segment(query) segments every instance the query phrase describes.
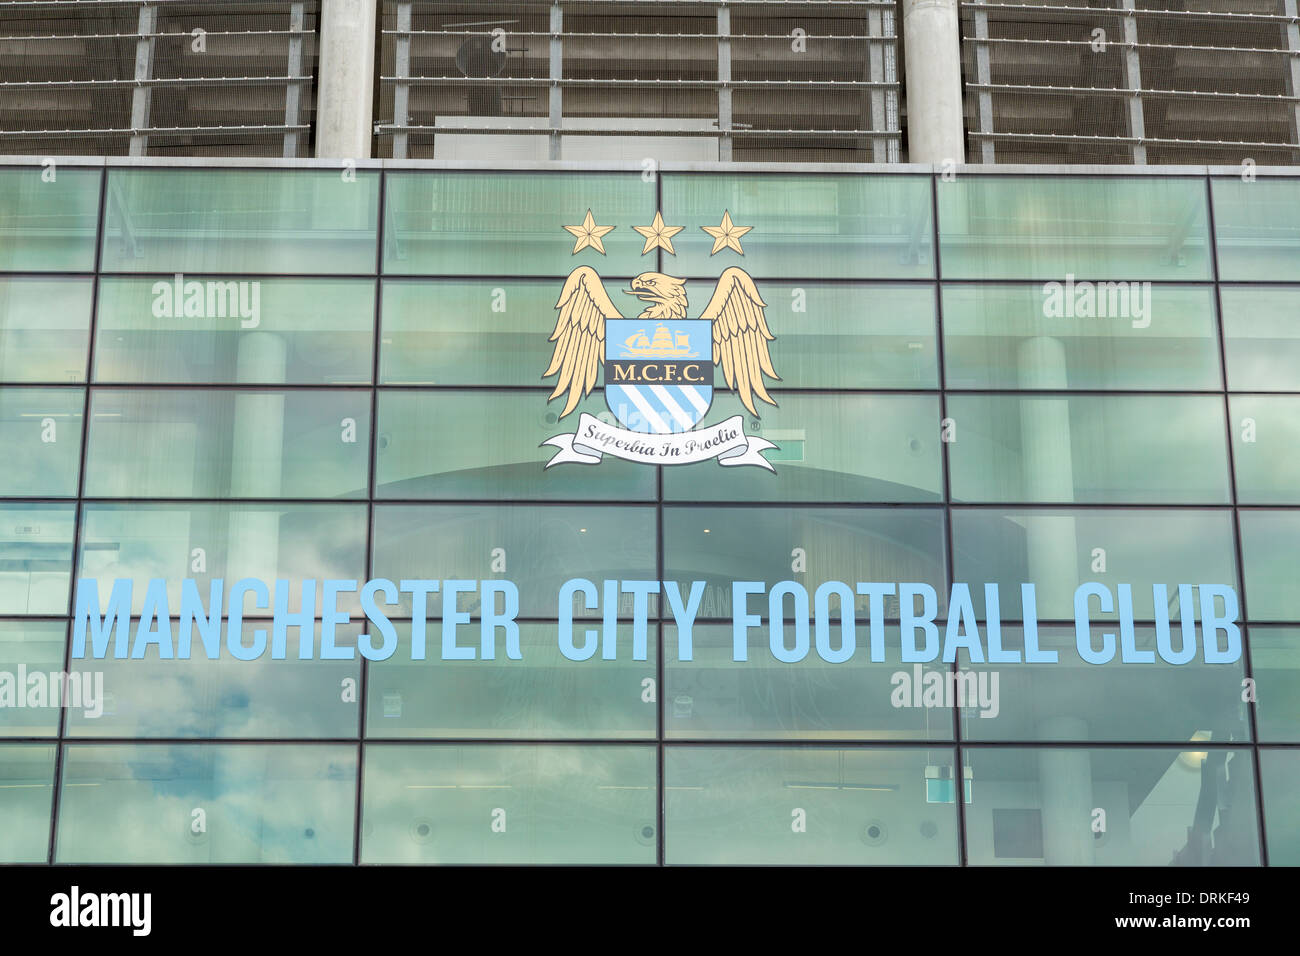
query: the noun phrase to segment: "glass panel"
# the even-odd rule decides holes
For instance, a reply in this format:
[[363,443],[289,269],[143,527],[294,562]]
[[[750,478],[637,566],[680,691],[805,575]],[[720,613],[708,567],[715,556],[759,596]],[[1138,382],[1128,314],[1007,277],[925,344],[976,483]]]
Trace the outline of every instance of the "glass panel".
[[[356,745],[136,745],[78,744],[65,747],[55,860],[68,863],[241,864],[278,863],[309,864],[346,864],[352,861],[357,765]],[[196,808],[204,811],[207,830],[194,834],[192,825]]]
[[[370,397],[368,390],[324,391],[114,390],[96,389],[92,397],[86,493],[97,497],[304,498],[365,497],[368,481]],[[155,454],[159,446],[169,449],[164,458]]]
[[1252,674],[1256,682],[1257,700],[1255,709],[1259,741],[1300,742],[1300,629],[1253,626],[1248,629]]
[[[654,266],[652,261],[638,258],[645,241],[632,227],[650,225],[655,213],[655,186],[642,180],[640,173],[436,172],[389,172],[386,177],[384,272],[391,274],[476,275],[566,275],[579,264],[591,265],[604,275],[634,276]],[[565,226],[581,228],[590,209],[595,227],[590,245],[566,231]]]
[[[733,619],[732,590],[734,581],[763,581],[768,587],[792,578],[805,585],[811,595],[824,581],[861,582],[925,582],[936,588],[940,609],[946,604],[943,512],[937,509],[724,508],[665,507],[663,527],[665,577],[678,581],[682,595],[689,595],[692,580],[706,581],[697,619]],[[757,593],[748,598],[749,612],[767,618],[768,602]],[[887,617],[898,618],[897,597],[889,597],[882,604]],[[864,618],[869,612],[869,597],[859,596],[856,609]]]
[[[952,707],[920,708],[894,695],[900,671],[911,681],[914,665],[901,665],[898,627],[890,625],[884,631],[884,661],[873,664],[869,644],[869,614],[856,615],[856,652],[843,663],[829,663],[815,650],[796,663],[781,663],[771,655],[769,628],[755,628],[747,634],[748,661],[734,662],[733,634],[731,626],[702,625],[692,628],[693,661],[678,661],[678,628],[665,624],[664,736],[693,739],[892,739],[952,740]],[[830,650],[842,649],[838,603],[831,603]],[[793,624],[787,622],[780,633],[785,648],[796,647]],[[947,672],[949,664],[926,665],[922,672]]]
[[1231,428],[1236,476],[1238,501],[1244,504],[1300,504],[1300,397],[1236,395],[1230,397]]
[[75,505],[10,503],[0,505],[0,614],[19,615],[66,615],[69,610],[69,590],[75,510]]
[[0,447],[5,451],[0,463],[0,496],[76,496],[81,448],[81,434],[85,395],[84,388],[28,388],[0,387]]
[[1023,279],[1052,280],[1118,278],[1126,280],[1207,280],[1212,277],[1209,258],[1205,181],[1199,178],[1151,177],[1064,177],[1000,175],[996,176],[966,176],[937,184],[942,271],[944,278]]
[[664,472],[665,499],[749,501],[796,500],[848,502],[937,501],[942,495],[939,429],[940,415],[938,397],[910,395],[803,395],[783,391],[773,396],[779,407],[757,404],[763,419],[755,420],[728,391],[715,391],[713,407],[698,427],[706,427],[738,414],[744,418],[744,434],[773,442],[778,447],[765,453],[776,473],[754,466],[720,469],[712,460]]
[[[1225,866],[1259,864],[1259,844],[1252,758],[1248,750],[1217,748],[1198,751],[1157,748],[1082,749],[1073,747],[1010,749],[966,749],[962,761],[972,769],[973,797],[966,814],[967,854],[970,865]],[[1097,808],[1105,812],[1104,830],[1094,830]]]
[[[1035,584],[1038,621],[1074,622],[1074,591],[1083,582],[1102,582],[1113,591],[1116,583],[1131,584],[1134,614],[1138,621],[1153,621],[1153,584],[1166,584],[1171,618],[1179,621],[1178,584],[1219,584],[1235,588],[1236,572],[1230,511],[1223,510],[1166,510],[1094,509],[1074,511],[1046,509],[1004,511],[953,509],[954,576],[958,582],[998,582],[1003,620],[1020,619],[1020,583]],[[1095,599],[1089,605],[1093,620],[1116,620],[1116,613],[1103,613]],[[971,587],[975,608],[983,616],[983,588]]]
[[[518,585],[520,617],[556,618],[558,592],[566,580],[581,576],[599,580],[656,580],[655,511],[653,507],[479,505],[475,506],[375,506],[373,577],[440,580],[480,580],[503,577]],[[574,595],[574,616],[602,616],[602,609],[583,609],[581,595]],[[461,594],[459,610],[476,610],[478,594]],[[620,616],[631,616],[632,594],[620,596]],[[428,617],[441,617],[441,600],[428,600]],[[411,614],[411,595],[402,595],[401,614]],[[650,598],[650,614],[657,614],[655,597]]]
[[946,414],[955,421],[956,439],[949,447],[953,499],[965,501],[1016,501],[1050,503],[1229,503],[1230,495],[1221,397],[1113,396],[1027,397],[1012,395],[950,396]]
[[100,281],[95,361],[96,381],[123,382],[298,384],[337,384],[370,383],[372,369],[375,284],[373,280],[289,279],[241,280],[187,278],[179,284],[171,278],[105,278]]
[[[686,227],[673,241],[677,257],[664,267],[674,275],[714,277],[728,266],[739,265],[756,278],[769,277],[919,278],[933,276],[931,187],[928,176],[868,176],[789,174],[735,174],[663,173],[663,214],[668,225]],[[737,258],[734,246],[718,246],[719,238],[703,230],[722,226],[725,212],[735,227],[753,229],[733,239],[743,250],[744,260]]]
[[0,863],[45,863],[48,857],[52,790],[55,767],[55,747],[51,745],[28,745],[9,744],[0,746]]
[[1300,311],[1300,287],[1258,288],[1242,288],[1222,286],[1220,290],[1228,384],[1230,389],[1267,391],[1280,390],[1300,390],[1300,325],[1296,324],[1295,317]]
[[1261,177],[1248,183],[1238,179],[1212,179],[1212,187],[1220,278],[1226,280],[1271,280],[1292,278],[1300,248],[1300,183],[1292,179],[1276,179]]
[[[1213,730],[1216,739],[1249,739],[1247,711],[1241,704],[1244,654],[1231,664],[1205,663],[1201,650],[1187,665],[1171,665],[1159,654],[1154,627],[1135,627],[1135,648],[1155,656],[1152,664],[1125,663],[1118,655],[1106,664],[1092,665],[1079,659],[1074,628],[1046,627],[1038,629],[1038,649],[1056,653],[1058,662],[1040,664],[1024,662],[1024,635],[1020,627],[1001,627],[1001,647],[1022,657],[1010,664],[989,663],[970,665],[967,651],[957,651],[964,673],[974,674],[974,688],[965,677],[960,691],[967,706],[961,732],[965,740],[1009,741],[1061,739],[1062,727],[1074,741],[1142,741],[1183,743],[1199,732]],[[1114,632],[1114,625],[1092,625],[1093,647],[1102,646],[1101,632]],[[1170,638],[1174,651],[1182,647],[1180,631],[1176,625]],[[973,706],[972,689],[979,695],[980,706]]]
[[1300,803],[1295,799],[1300,790],[1300,750],[1265,749],[1260,751],[1265,826],[1270,866],[1300,866]]
[[[0,736],[54,736],[58,734],[59,708],[52,703],[61,699],[61,693],[50,694],[47,689],[58,684],[47,680],[49,674],[63,671],[67,630],[67,621],[22,620],[16,621],[0,621],[0,670],[5,676],[0,677],[0,681],[12,682],[10,690],[14,696],[0,708]],[[25,675],[42,674],[29,693]]]
[[[943,290],[944,351],[947,387],[991,389],[1219,389],[1221,384],[1212,287],[1162,285],[1133,288],[1124,283],[1104,283],[1091,290],[1095,307],[1057,309],[1053,288],[1036,285],[944,285]],[[1061,287],[1060,296],[1077,304],[1082,291]]]
[[1300,538],[1300,511],[1278,511],[1253,510],[1239,512],[1247,608],[1251,619],[1257,621],[1300,621],[1300,594],[1294,585],[1300,573],[1300,563],[1295,544]]
[[560,423],[561,401],[547,407],[545,391],[497,392],[477,390],[425,392],[405,391],[380,393],[376,469],[377,497],[390,498],[654,499],[656,492],[655,469],[610,457],[596,467],[545,468],[546,463],[559,452],[554,446],[541,446],[551,436],[574,432],[581,413],[608,416],[602,392],[595,392]]
[[753,747],[676,747],[665,748],[666,863],[684,864],[954,865],[957,861],[956,809],[949,790],[946,801],[931,802],[936,793],[929,779],[952,778],[952,749],[846,749]]
[[32,166],[0,170],[0,271],[89,271],[93,269],[100,188],[100,170],[60,166],[53,181],[44,180],[45,168]]
[[[655,702],[643,700],[645,678],[656,680],[656,634],[653,624],[649,630],[647,661],[633,661],[629,652],[630,628],[619,629],[619,657],[611,662],[597,658],[580,662],[567,659],[558,650],[556,624],[519,624],[521,660],[506,660],[499,647],[496,660],[440,660],[439,631],[427,635],[426,661],[411,660],[410,623],[398,622],[399,647],[391,659],[368,666],[367,735],[371,737],[488,738],[654,738],[657,724]],[[467,635],[458,639],[460,644],[474,644],[472,627]]]
[[366,749],[364,772],[362,863],[421,864],[535,863],[572,864],[655,863],[657,835],[655,748],[634,746],[409,746],[370,744]]
[[[76,737],[323,738],[355,737],[358,732],[358,705],[343,694],[344,680],[361,681],[359,660],[296,660],[299,630],[295,628],[287,633],[288,659],[274,660],[268,652],[253,660],[235,660],[223,647],[221,659],[207,659],[198,633],[191,633],[191,659],[158,660],[154,648],[146,659],[107,658],[73,664],[80,671],[90,668],[103,673],[103,701],[99,706],[69,708],[66,734]],[[362,625],[353,622],[336,628],[336,643],[339,648],[354,648]],[[252,630],[267,628],[267,621],[245,621],[241,630],[243,645],[253,646]]]
[[[227,594],[236,581],[253,577],[268,583],[282,578],[291,581],[291,607],[298,608],[298,584],[305,579],[365,580],[366,507],[362,505],[93,504],[85,506],[78,577],[98,580],[100,609],[107,608],[114,578],[133,578],[133,612],[141,611],[148,580],[155,577],[168,581],[168,607],[179,607],[181,580],[195,578],[200,595],[207,596],[213,579],[224,580]],[[359,609],[357,595],[340,595],[339,608]],[[270,616],[270,610],[255,611],[248,595],[244,613]],[[317,587],[318,607],[322,589]]]
[[376,171],[356,170],[354,180],[345,180],[338,170],[182,169],[110,169],[101,269],[106,272],[159,273],[300,273],[329,275],[372,274],[375,270],[379,175]]
[[14,277],[0,277],[0,382],[84,382],[92,298],[91,279]]

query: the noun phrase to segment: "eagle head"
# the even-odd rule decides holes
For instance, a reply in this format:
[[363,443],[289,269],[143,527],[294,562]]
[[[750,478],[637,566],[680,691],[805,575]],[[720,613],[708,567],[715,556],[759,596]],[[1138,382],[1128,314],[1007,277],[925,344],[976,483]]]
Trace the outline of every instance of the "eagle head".
[[668,319],[683,319],[687,316],[688,301],[684,286],[687,280],[655,272],[646,272],[632,279],[627,294],[636,296],[649,305],[637,318]]

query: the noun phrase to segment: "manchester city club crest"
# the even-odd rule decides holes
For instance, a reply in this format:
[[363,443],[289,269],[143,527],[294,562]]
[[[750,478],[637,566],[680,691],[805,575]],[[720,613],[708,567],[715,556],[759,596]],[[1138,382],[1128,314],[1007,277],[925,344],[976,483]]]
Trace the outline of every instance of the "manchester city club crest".
[[[560,449],[545,467],[570,463],[597,465],[605,455],[646,464],[673,465],[715,460],[723,466],[752,465],[775,471],[760,452],[776,447],[765,439],[744,435],[744,418],[739,413],[712,427],[697,428],[714,402],[715,367],[721,369],[726,385],[753,417],[759,417],[755,399],[775,406],[763,378],[778,380],[768,345],[776,339],[767,326],[764,302],[752,277],[735,265],[723,270],[699,318],[691,318],[686,279],[649,271],[635,277],[623,292],[640,300],[645,308],[633,318],[624,317],[593,267],[582,264],[569,273],[556,305],[558,319],[550,339],[555,348],[543,378],[558,376],[549,400],[564,399],[563,420],[593,388],[604,366],[603,392],[610,416],[580,415],[576,432],[554,436],[543,443]],[[574,255],[589,246],[603,255],[602,237],[613,227],[596,226],[589,210],[583,225],[563,227],[576,237]],[[714,238],[713,255],[727,247],[743,255],[739,240],[750,228],[734,226],[727,211],[719,227],[701,227]],[[658,247],[674,255],[671,238],[684,227],[667,227],[658,213],[651,227],[635,227],[646,239],[643,255]]]

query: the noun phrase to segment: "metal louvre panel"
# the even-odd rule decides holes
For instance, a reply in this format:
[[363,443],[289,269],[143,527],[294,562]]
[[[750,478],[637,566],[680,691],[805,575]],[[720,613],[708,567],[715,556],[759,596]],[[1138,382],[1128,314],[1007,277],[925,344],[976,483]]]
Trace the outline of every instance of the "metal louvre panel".
[[1293,0],[963,0],[961,18],[969,161],[978,162],[1041,163],[1238,164],[1249,158],[1259,165],[1292,164],[1300,160],[1296,95],[1300,72],[1300,37]]

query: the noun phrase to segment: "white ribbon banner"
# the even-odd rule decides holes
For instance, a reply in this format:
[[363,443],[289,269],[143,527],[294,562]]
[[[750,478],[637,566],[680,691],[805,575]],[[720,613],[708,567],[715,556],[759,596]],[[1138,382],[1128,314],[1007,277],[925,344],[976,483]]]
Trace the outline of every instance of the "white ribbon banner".
[[760,453],[778,446],[764,439],[743,434],[743,417],[738,415],[707,428],[674,434],[649,434],[627,430],[606,424],[590,414],[582,413],[575,433],[557,435],[542,443],[560,449],[545,467],[569,463],[595,465],[600,463],[604,455],[645,464],[673,465],[695,463],[715,459],[723,466],[752,465],[776,471]]

